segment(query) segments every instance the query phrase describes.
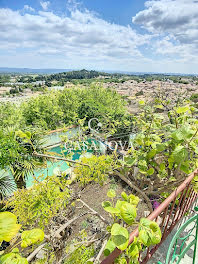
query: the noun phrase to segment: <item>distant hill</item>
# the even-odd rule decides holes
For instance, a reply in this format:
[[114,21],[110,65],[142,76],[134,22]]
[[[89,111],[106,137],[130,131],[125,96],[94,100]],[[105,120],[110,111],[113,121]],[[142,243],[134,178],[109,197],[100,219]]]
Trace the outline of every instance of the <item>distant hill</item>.
[[[4,67],[0,67],[0,74],[10,73],[23,74],[56,74],[70,72],[77,72],[86,71],[84,70],[79,70],[81,69],[76,70],[72,69],[41,69],[21,68],[14,68]],[[109,70],[103,71],[104,70],[97,71],[91,70],[86,72],[97,72],[101,74],[102,75],[106,73],[114,75],[116,74],[119,75],[135,75],[139,76],[150,75],[156,75],[175,76],[197,76],[197,74],[190,74],[170,73],[166,73],[146,72],[137,72]]]
[[84,70],[76,71],[72,71],[59,73],[53,74],[47,77],[48,81],[52,80],[56,80],[58,81],[63,80],[80,79],[88,79],[95,78],[101,76],[109,76],[110,74],[104,72],[100,72],[92,70],[90,71],[83,69]]

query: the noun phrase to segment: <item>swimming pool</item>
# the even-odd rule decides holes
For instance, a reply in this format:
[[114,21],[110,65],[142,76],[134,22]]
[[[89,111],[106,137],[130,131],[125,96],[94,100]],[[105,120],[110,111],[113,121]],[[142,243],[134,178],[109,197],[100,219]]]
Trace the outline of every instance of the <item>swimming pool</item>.
[[[47,160],[46,164],[43,168],[35,169],[34,173],[29,175],[26,180],[26,187],[28,188],[34,185],[35,183],[35,179],[42,181],[48,176],[56,175],[69,169],[70,167],[66,161]],[[69,138],[73,138],[72,137],[77,134],[78,130],[75,128],[72,129],[66,132],[56,132],[51,134],[46,137],[47,141],[46,139],[45,147],[47,147],[47,152],[49,152],[49,155],[57,156],[57,157],[61,155],[63,158],[63,154],[66,158],[68,156],[68,152],[63,148],[61,146],[61,137],[65,135]],[[90,154],[94,151],[89,149],[88,151],[87,149],[85,154],[85,151],[79,150],[73,150],[72,153],[72,158],[70,155],[69,159],[76,160],[77,160],[81,157],[82,153],[83,155]],[[87,143],[92,144],[93,140],[96,145],[97,145],[100,152],[100,153],[104,154],[105,150],[105,149],[104,145],[100,142],[94,139],[89,139],[88,138]],[[6,173],[4,174],[9,174],[12,179],[12,175],[11,171],[0,171],[0,175]],[[16,187],[14,180],[13,178],[13,183]]]

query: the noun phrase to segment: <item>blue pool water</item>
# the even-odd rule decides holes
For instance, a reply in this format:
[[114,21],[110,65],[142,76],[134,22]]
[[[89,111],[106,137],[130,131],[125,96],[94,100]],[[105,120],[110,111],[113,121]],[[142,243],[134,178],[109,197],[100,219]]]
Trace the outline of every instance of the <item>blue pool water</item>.
[[[68,164],[64,161],[56,161],[56,162],[52,160],[53,161],[47,161],[47,166],[44,168],[39,169],[35,170],[34,175],[30,175],[26,181],[26,183],[27,187],[31,187],[34,184],[35,180],[34,178],[36,177],[40,181],[44,180],[47,176],[51,176],[55,174],[55,169],[56,171],[58,170],[62,172],[68,169],[69,168]],[[57,146],[53,148],[49,149],[50,155],[57,156],[57,158],[60,154],[62,157],[62,150],[60,146]],[[82,153],[81,151],[76,151],[73,153],[72,160],[78,160],[80,157]],[[67,156],[67,152],[63,155]]]
[[[50,161],[48,160],[45,167],[38,169],[35,170],[33,175],[29,175],[29,176],[26,181],[26,186],[29,187],[33,186],[35,183],[35,179],[39,180],[40,181],[44,180],[47,176],[51,176],[56,174],[56,172],[63,172],[69,169],[69,164],[64,161],[58,161],[52,160]],[[71,129],[71,130],[65,133],[55,133],[47,137],[47,142],[46,147],[50,145],[59,143],[61,140],[61,136],[67,135],[69,139],[70,138],[71,138],[77,133],[77,129]],[[47,151],[50,153],[45,153],[52,156],[63,157],[63,150],[64,152],[64,156],[67,157],[68,156],[68,152],[64,149],[59,146],[55,146],[57,147],[52,147]],[[78,160],[83,153],[83,151],[81,150],[74,150],[76,151],[72,151],[73,157],[72,155],[72,160]],[[93,140],[96,145],[101,147],[100,143],[97,141],[93,139],[88,139],[87,142],[88,144],[92,144]],[[5,174],[3,173],[10,174],[12,177],[11,171],[0,171],[0,174]],[[86,150],[86,152],[92,153],[93,151],[89,149],[90,150]],[[103,152],[102,148],[100,148],[101,153]],[[15,185],[14,178],[13,180],[13,184]],[[69,156],[69,159],[71,159],[71,156]]]

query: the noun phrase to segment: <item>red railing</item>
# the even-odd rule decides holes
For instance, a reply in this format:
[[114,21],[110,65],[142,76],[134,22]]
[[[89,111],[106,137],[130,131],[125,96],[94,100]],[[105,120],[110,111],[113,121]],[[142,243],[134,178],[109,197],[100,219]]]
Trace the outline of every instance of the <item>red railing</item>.
[[[145,264],[159,247],[163,242],[178,222],[190,208],[193,203],[197,197],[197,193],[193,189],[191,183],[193,179],[198,173],[198,169],[191,174],[190,174],[188,178],[173,192],[171,194],[163,203],[148,216],[148,220],[156,221],[159,225],[161,229],[162,233],[162,238],[160,244],[152,247],[147,248],[147,250],[141,253],[139,260],[141,264]],[[115,249],[110,255],[101,262],[101,264],[113,264],[115,259],[122,253],[119,249]],[[130,244],[133,242],[134,238],[138,236],[138,227],[130,234],[129,243]]]

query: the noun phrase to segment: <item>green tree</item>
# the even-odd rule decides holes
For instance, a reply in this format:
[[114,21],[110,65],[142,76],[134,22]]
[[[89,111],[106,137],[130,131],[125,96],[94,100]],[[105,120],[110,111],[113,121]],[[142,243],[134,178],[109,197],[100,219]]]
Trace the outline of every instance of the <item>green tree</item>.
[[11,131],[4,133],[0,131],[0,141],[1,149],[0,151],[1,155],[0,164],[0,168],[6,170],[11,171],[16,183],[17,187],[21,189],[22,188],[27,186],[25,181],[30,173],[32,174],[34,173],[34,169],[38,167],[43,165],[43,159],[34,156],[34,152],[38,152],[42,153],[44,149],[43,150],[40,133],[33,131],[32,132],[28,131],[24,132],[20,131]]

